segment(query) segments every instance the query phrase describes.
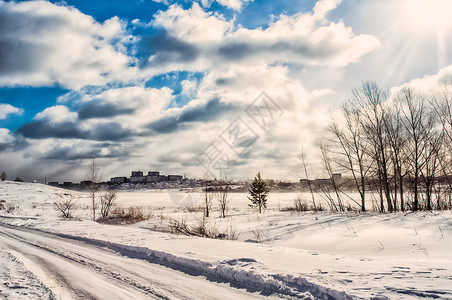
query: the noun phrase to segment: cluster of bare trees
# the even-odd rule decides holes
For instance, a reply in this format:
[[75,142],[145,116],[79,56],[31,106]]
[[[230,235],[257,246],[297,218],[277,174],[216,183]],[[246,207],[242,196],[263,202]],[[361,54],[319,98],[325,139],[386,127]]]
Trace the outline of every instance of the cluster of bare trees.
[[409,87],[405,87],[392,94],[386,92],[373,82],[364,82],[361,88],[352,90],[352,97],[345,102],[339,119],[333,119],[329,127],[330,137],[321,143],[321,151],[324,167],[331,179],[334,172],[340,172],[350,179],[339,184],[332,180],[337,203],[340,210],[344,208],[343,201],[347,195],[343,191],[352,189],[358,192],[360,200],[356,202],[363,212],[367,209],[368,197],[375,197],[376,208],[382,212],[417,210],[451,209],[452,182],[452,102],[450,88],[446,84],[434,94],[424,94],[416,92]]
[[204,207],[204,217],[210,217],[210,213],[212,210],[212,206],[215,198],[217,202],[220,211],[222,219],[226,217],[227,211],[229,208],[229,193],[230,189],[228,186],[224,186],[216,182],[210,183],[206,179],[205,184],[203,189]]

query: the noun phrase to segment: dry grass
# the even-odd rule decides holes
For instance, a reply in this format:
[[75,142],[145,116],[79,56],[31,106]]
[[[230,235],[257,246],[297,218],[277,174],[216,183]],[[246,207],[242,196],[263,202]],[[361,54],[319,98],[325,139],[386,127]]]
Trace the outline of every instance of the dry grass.
[[222,231],[217,227],[215,223],[210,222],[207,218],[203,216],[202,218],[198,218],[193,224],[189,224],[186,219],[180,221],[173,219],[170,220],[169,228],[172,233],[181,234],[189,236],[208,237],[206,238],[218,239],[237,240],[240,234],[230,225],[227,230]]
[[117,207],[111,211],[110,216],[106,218],[103,218],[96,220],[101,223],[112,224],[134,224],[140,222],[145,221],[151,218],[152,214],[150,213],[145,213],[141,207],[130,207],[127,209]]

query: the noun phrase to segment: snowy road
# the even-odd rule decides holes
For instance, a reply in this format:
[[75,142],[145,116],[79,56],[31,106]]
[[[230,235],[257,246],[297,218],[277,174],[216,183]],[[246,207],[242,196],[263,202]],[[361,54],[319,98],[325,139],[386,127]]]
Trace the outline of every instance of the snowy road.
[[260,298],[259,294],[246,292],[245,290],[233,288],[226,284],[211,282],[200,276],[191,276],[175,270],[141,260],[124,257],[106,249],[99,248],[82,242],[64,238],[29,229],[15,228],[0,224],[0,250],[22,263],[28,271],[35,275],[44,286],[58,299],[213,299],[225,299],[225,295],[228,299],[253,299]]

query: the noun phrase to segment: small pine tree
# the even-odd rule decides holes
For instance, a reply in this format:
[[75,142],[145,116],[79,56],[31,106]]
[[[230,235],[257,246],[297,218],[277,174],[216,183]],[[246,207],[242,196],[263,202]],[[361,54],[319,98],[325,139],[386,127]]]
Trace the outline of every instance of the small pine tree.
[[261,213],[262,209],[266,209],[267,195],[268,197],[269,190],[266,183],[265,182],[261,177],[260,172],[259,172],[254,179],[249,190],[248,191],[250,195],[248,199],[253,203],[248,205],[253,208],[258,208],[259,213]]
[[3,181],[5,181],[7,177],[5,172],[2,172],[0,176],[0,179]]

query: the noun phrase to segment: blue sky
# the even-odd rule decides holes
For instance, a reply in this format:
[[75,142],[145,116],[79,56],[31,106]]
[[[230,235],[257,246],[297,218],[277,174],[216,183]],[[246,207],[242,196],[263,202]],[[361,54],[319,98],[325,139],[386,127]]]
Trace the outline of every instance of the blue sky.
[[[335,114],[352,89],[366,80],[373,80],[389,90],[407,82],[425,89],[452,78],[452,22],[446,12],[452,10],[452,4],[446,0],[359,1],[355,0],[281,0],[221,0],[177,1],[171,0],[95,1],[0,1],[0,168],[15,177],[41,181],[45,178],[82,181],[89,160],[96,157],[105,177],[127,175],[131,171],[157,169],[164,173],[192,174],[201,177],[206,170],[198,159],[213,144],[229,156],[228,177],[251,178],[260,170],[265,177],[296,179],[299,175],[296,158],[301,148],[307,149],[312,161],[316,160],[316,144],[323,135],[330,116]],[[268,98],[258,98],[263,91],[282,113],[262,127],[247,114],[250,106]],[[237,120],[245,122],[252,141],[239,152],[225,140],[225,134]]]

